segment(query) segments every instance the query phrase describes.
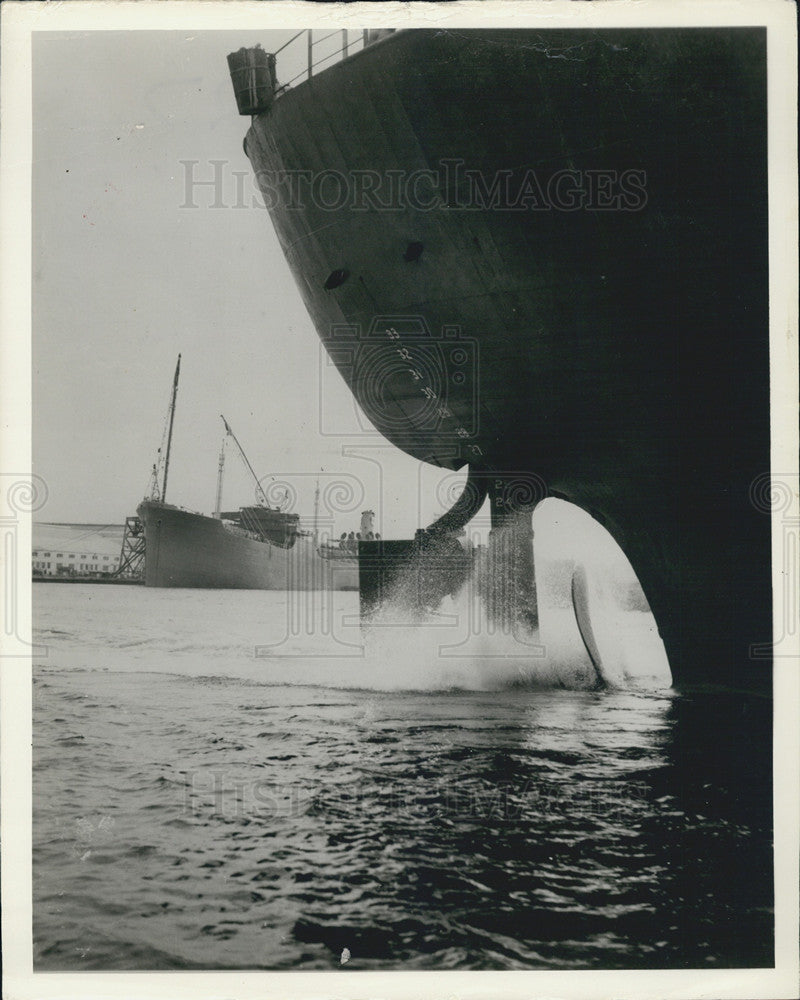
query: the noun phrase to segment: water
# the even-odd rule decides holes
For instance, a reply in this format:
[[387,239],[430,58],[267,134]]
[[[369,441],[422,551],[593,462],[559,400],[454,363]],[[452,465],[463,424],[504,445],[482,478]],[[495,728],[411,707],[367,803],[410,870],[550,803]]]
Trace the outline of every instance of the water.
[[772,964],[771,703],[731,691],[594,691],[551,686],[583,679],[583,652],[565,617],[542,618],[543,636],[552,628],[538,686],[520,686],[520,664],[509,653],[493,662],[487,638],[447,644],[437,626],[359,650],[355,594],[334,594],[329,607],[296,606],[280,594],[41,584],[34,587],[36,640],[48,648],[34,667],[34,965],[36,969],[338,969],[346,947],[349,969],[549,969],[767,966]]

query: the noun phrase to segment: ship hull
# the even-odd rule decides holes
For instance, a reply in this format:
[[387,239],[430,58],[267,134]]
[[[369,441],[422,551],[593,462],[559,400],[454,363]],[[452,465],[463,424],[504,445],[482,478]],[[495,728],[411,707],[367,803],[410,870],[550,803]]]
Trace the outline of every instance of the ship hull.
[[358,573],[356,564],[337,566],[335,570],[319,557],[310,538],[300,537],[290,549],[255,539],[225,526],[221,520],[182,510],[170,505],[145,500],[136,511],[145,528],[145,585],[153,587],[280,590],[284,591],[333,589],[358,590]]
[[[771,623],[770,517],[757,492],[769,470],[769,403],[765,33],[757,29],[559,32],[523,31],[400,32],[288,92],[253,120],[245,144],[277,233],[320,338],[370,420],[386,438],[420,460],[451,469],[469,465],[509,478],[534,474],[544,493],[577,503],[607,527],[631,560],[655,614],[676,677],[710,675],[729,684],[756,677],[768,684]],[[347,180],[348,202],[337,204],[333,187],[290,199],[279,183],[284,174],[319,176],[334,169]],[[365,174],[422,179],[399,200],[385,185],[371,203],[355,181]],[[444,411],[419,396],[427,384]],[[354,182],[363,195],[354,208]]]

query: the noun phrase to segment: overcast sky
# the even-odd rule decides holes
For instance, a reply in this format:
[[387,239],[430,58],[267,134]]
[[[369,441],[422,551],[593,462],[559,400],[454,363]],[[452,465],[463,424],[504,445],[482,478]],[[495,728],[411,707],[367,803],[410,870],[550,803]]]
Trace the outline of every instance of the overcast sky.
[[[264,208],[251,205],[256,192],[241,144],[250,120],[238,116],[225,55],[245,45],[276,51],[294,32],[34,32],[33,53],[34,167],[33,331],[34,471],[48,482],[49,500],[37,520],[120,524],[145,494],[162,435],[176,357],[183,356],[169,479],[168,501],[202,512],[213,510],[224,413],[258,473],[289,479],[296,492],[296,511],[310,520],[317,475],[322,489],[343,476],[353,492],[329,524],[332,533],[357,529],[360,509],[375,509],[378,529],[387,537],[407,537],[442,513],[463,477],[425,466],[360,427],[350,392],[326,360]],[[562,503],[548,501],[537,513],[537,543],[556,557],[575,549],[585,517],[571,518]],[[228,510],[253,501],[253,489],[239,461],[229,448],[223,505]],[[212,208],[213,190],[186,184],[212,178],[212,161],[223,161],[224,208]],[[278,60],[279,79],[286,81],[303,67],[304,47],[295,43]]]
[[[276,50],[292,32],[131,32],[35,33],[34,42],[34,470],[48,481],[50,499],[39,519],[54,521],[122,521],[143,496],[159,443],[177,354],[183,357],[167,499],[204,512],[213,507],[224,412],[259,474],[294,472],[301,512],[310,515],[316,471],[354,476],[365,486],[364,506],[401,511],[404,530],[416,528],[417,514],[397,492],[415,481],[420,464],[384,443],[380,454],[384,498],[374,462],[342,457],[342,446],[383,443],[358,431],[352,397],[334,369],[320,377],[320,345],[279,247],[266,209],[250,205],[256,193],[241,144],[250,120],[237,114],[225,55],[245,44]],[[252,500],[252,490],[234,455],[227,462],[225,504],[231,508]],[[187,187],[192,181],[213,178],[212,160],[221,161],[225,208],[211,208],[214,193],[207,187]],[[296,44],[282,59],[283,80],[300,65],[306,53]],[[330,436],[349,427],[355,434]]]

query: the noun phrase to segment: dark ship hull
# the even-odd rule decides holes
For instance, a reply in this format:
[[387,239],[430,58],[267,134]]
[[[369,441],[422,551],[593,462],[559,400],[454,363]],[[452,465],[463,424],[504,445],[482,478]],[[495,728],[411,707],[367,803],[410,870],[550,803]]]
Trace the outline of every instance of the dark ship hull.
[[217,518],[192,513],[171,505],[147,500],[141,503],[137,511],[145,531],[145,586],[168,587],[302,591],[329,589],[358,590],[358,571],[354,560],[333,567],[319,556],[311,537],[300,536],[289,549],[258,538]]
[[[759,29],[643,31],[410,31],[397,33],[286,92],[254,119],[245,142],[278,236],[317,331],[363,409],[381,433],[413,457],[447,468],[470,468],[580,505],[605,525],[630,558],[654,612],[676,677],[705,677],[731,683],[768,678],[771,619],[770,516],[757,494],[769,467],[769,405],[765,33]],[[280,172],[313,180],[289,190]]]

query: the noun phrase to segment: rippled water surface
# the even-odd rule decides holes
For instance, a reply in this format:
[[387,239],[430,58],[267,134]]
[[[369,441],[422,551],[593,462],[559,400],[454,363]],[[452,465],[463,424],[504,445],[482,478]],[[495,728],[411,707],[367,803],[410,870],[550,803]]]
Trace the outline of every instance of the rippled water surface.
[[[331,644],[282,638],[287,623],[285,597],[253,592],[166,592],[129,588],[47,584],[34,588],[37,640],[46,646],[34,669],[34,960],[37,970],[226,968],[317,969],[339,967],[343,949],[350,949],[349,969],[495,969],[755,966],[772,964],[771,703],[735,692],[633,693],[534,688],[404,690],[402,635],[393,662],[362,656],[331,660]],[[354,595],[337,595],[346,614],[356,614]],[[418,686],[420,664],[408,663],[409,686]]]

